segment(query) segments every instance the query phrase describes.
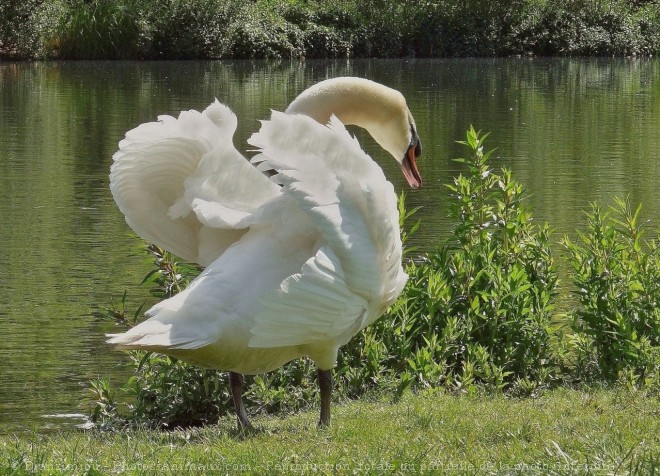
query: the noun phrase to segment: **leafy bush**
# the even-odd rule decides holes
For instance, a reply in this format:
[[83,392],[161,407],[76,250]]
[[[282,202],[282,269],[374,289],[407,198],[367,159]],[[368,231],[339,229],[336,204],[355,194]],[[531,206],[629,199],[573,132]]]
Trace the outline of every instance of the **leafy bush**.
[[636,5],[632,2],[620,0],[608,1],[588,0],[549,2],[545,4],[531,4],[527,13],[516,27],[517,44],[522,52],[532,52],[538,55],[566,55],[570,56],[587,55],[649,55],[660,48],[660,37],[658,31],[660,24],[660,5],[656,2],[649,2],[645,5]]
[[[109,429],[131,424],[159,427],[195,426],[214,422],[229,409],[230,397],[226,380],[221,372],[200,368],[171,357],[150,352],[132,351],[128,353],[136,372],[120,390],[132,400],[128,407],[130,415],[126,416],[120,411],[121,407],[106,378],[92,382],[91,390],[96,401],[91,418],[99,427]],[[168,299],[184,289],[200,271],[196,265],[180,261],[170,253],[154,245],[147,245],[146,249],[155,266],[143,279],[142,284],[150,286],[151,295],[159,299]],[[133,325],[141,313],[141,305],[133,315],[133,320],[129,319],[125,305],[126,293],[119,304],[107,310],[107,314],[120,324]]]
[[243,7],[244,2],[233,0],[222,1],[214,0],[152,0],[145,3],[147,7],[147,18],[152,31],[152,36],[150,48],[150,55],[155,57],[173,59],[194,59],[227,57],[230,48],[229,27],[231,23]]
[[[505,168],[499,175],[487,165],[491,152],[482,152],[485,138],[471,128],[464,143],[473,153],[468,159],[458,159],[467,165],[468,173],[457,177],[451,186],[451,216],[456,222],[452,244],[439,247],[420,264],[411,263],[407,270],[410,276],[408,286],[389,314],[364,332],[364,348],[371,340],[384,348],[378,353],[387,358],[383,367],[402,377],[401,386],[417,383],[426,386],[446,385],[456,389],[473,389],[476,382],[493,389],[513,388],[527,392],[546,384],[556,377],[558,360],[552,348],[550,328],[556,294],[557,275],[548,244],[548,226],[537,228],[522,203],[524,191]],[[352,361],[353,368],[365,366]]]
[[241,10],[238,17],[233,19],[229,32],[231,48],[230,55],[235,58],[263,59],[268,58],[291,58],[304,56],[302,33],[297,25],[289,23],[275,10],[264,6],[258,2]]
[[509,34],[521,20],[526,7],[529,2],[524,0],[515,0],[504,2],[493,0],[470,0],[459,2],[449,0],[437,2],[430,19],[433,26],[431,32],[427,36],[433,43],[433,51],[440,56],[497,56],[515,53],[508,43]]
[[517,0],[505,2],[494,0],[427,0],[423,1],[347,0],[329,2],[318,0],[189,0],[25,0],[4,2],[0,7],[0,56],[32,57],[45,54],[51,57],[84,59],[95,58],[279,58],[312,57],[488,56],[519,54],[554,55],[650,55],[660,51],[660,0],[633,2],[622,0],[561,0],[557,1]]
[[[352,55],[354,29],[359,27],[355,13],[348,2],[279,2],[272,7],[285,21],[298,29],[304,56],[310,58],[346,57]],[[262,4],[264,9],[269,7]]]
[[601,206],[594,204],[588,216],[587,231],[579,234],[579,242],[574,242],[566,238],[564,244],[569,253],[574,272],[573,279],[579,305],[572,313],[577,353],[577,370],[582,378],[590,380],[604,378],[610,380],[615,380],[627,374],[637,383],[658,378],[660,368],[660,248],[658,240],[643,241],[644,223],[639,223],[640,205],[633,211],[629,200],[617,200],[610,213],[603,211]]
[[57,50],[57,56],[64,59],[102,59],[139,58],[145,55],[148,42],[146,34],[148,30],[139,0],[119,0],[115,1],[101,0],[71,0],[61,17],[51,46]]
[[4,2],[0,3],[0,53],[4,53],[7,56],[13,56],[18,54],[21,48],[23,32],[22,27],[28,26],[32,11],[40,6],[43,0],[33,0],[24,2]]
[[142,424],[147,423],[151,426],[172,428],[196,426],[216,423],[220,416],[224,415],[232,405],[229,390],[228,379],[224,373],[214,370],[199,368],[165,355],[141,352],[131,352],[130,356],[137,373],[123,387],[124,392],[134,399],[131,416],[132,422]]
[[[172,357],[149,352],[132,351],[128,353],[135,374],[119,389],[124,398],[119,398],[107,379],[102,378],[92,382],[90,390],[95,401],[91,417],[98,427],[104,429],[116,429],[126,426],[145,426],[161,428],[190,427],[214,423],[222,416],[235,410],[230,394],[228,378],[225,372],[209,369],[203,369]],[[296,410],[314,402],[318,392],[313,363],[308,359],[299,359],[284,366],[276,372],[255,376],[246,376],[245,403],[251,410],[272,412]],[[150,287],[150,294],[159,299],[166,299],[182,291],[199,272],[199,268],[192,264],[181,261],[173,255],[154,245],[144,245],[153,263],[153,269],[146,275],[141,284]],[[141,313],[143,305],[129,315],[125,306],[126,298],[125,293],[120,302],[106,310],[106,314],[117,323],[130,326],[134,324]],[[128,397],[129,403],[121,405]]]
[[62,8],[58,3],[42,0],[6,0],[0,3],[0,58],[17,58],[36,57],[44,54],[44,49],[48,47],[46,43],[51,36],[57,20],[60,16]]

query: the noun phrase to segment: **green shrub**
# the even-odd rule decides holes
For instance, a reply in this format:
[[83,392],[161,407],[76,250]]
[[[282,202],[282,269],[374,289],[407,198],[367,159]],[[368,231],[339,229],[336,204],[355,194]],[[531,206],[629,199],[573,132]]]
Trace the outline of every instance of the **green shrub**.
[[153,0],[28,0],[21,2],[11,0],[0,4],[0,56],[21,57],[46,56],[78,59],[153,58],[185,59],[202,58],[382,57],[419,56],[500,56],[516,54],[559,55],[651,55],[660,51],[660,0],[629,2],[625,0],[516,0],[505,2],[494,0],[433,0],[429,1],[347,0],[329,2],[318,0]]
[[[121,406],[107,379],[102,379],[92,382],[91,390],[96,400],[91,418],[100,428],[110,429],[132,424],[154,427],[187,427],[213,423],[228,410],[230,397],[225,376],[221,372],[200,368],[171,357],[150,352],[130,351],[129,357],[135,370],[133,376],[121,388],[122,394],[130,399],[128,415],[121,411]],[[184,289],[201,270],[196,266],[179,260],[171,254],[154,245],[146,245],[145,249],[153,263],[153,268],[142,281],[142,285],[150,286],[150,293],[155,297],[162,300],[173,296]],[[129,319],[125,305],[126,292],[120,303],[106,310],[108,315],[118,323],[130,326],[134,324],[141,313],[142,305]]]
[[232,405],[227,376],[223,373],[215,370],[205,369],[188,364],[171,357],[158,354],[131,351],[130,356],[137,373],[123,387],[124,392],[135,400],[131,410],[131,419],[133,423],[168,428],[197,426],[216,423],[220,416],[224,415]]
[[115,59],[140,58],[145,55],[149,44],[148,31],[141,2],[137,0],[73,0],[68,3],[60,19],[50,46],[57,51],[56,55],[63,59]]
[[63,7],[57,2],[38,0],[6,0],[0,3],[0,58],[20,59],[43,56],[48,47],[47,42],[52,36],[52,31]]
[[359,27],[355,12],[350,2],[281,2],[273,7],[281,15],[284,20],[299,29],[305,58],[328,58],[352,56],[354,31]]
[[644,5],[636,5],[632,2],[617,0],[611,1],[587,0],[548,2],[544,4],[530,4],[527,14],[523,15],[521,23],[516,27],[517,42],[521,52],[532,52],[538,55],[592,56],[633,55],[648,55],[658,51],[660,47],[660,37],[658,31],[660,27],[660,5],[656,2],[649,2]]
[[239,12],[237,17],[233,19],[229,30],[230,56],[234,58],[262,59],[303,57],[304,53],[302,33],[298,26],[288,22],[275,10],[267,5],[263,5],[258,2],[254,4],[249,4]]
[[33,10],[40,6],[43,0],[20,1],[5,1],[0,4],[0,53],[8,57],[17,56],[22,48],[24,42],[23,37],[26,34],[25,29],[29,25]]
[[399,2],[390,2],[386,0],[365,0],[357,3],[357,16],[360,20],[361,26],[356,33],[356,48],[360,53],[360,55],[376,57],[397,57],[404,54],[403,33],[411,18],[406,12],[407,4]]
[[152,0],[147,3],[147,17],[152,30],[151,56],[172,59],[195,59],[227,57],[231,46],[229,37],[230,25],[239,14],[245,4],[236,0]]
[[512,388],[518,391],[530,391],[547,384],[556,377],[558,360],[551,345],[552,334],[550,330],[557,285],[557,275],[548,244],[549,227],[535,227],[530,214],[523,205],[523,189],[505,168],[499,175],[488,166],[490,152],[483,153],[484,137],[470,128],[465,142],[472,154],[468,159],[460,159],[468,168],[467,174],[458,176],[451,186],[451,216],[456,222],[452,243],[438,248],[420,264],[411,263],[407,270],[410,276],[408,286],[388,315],[364,332],[365,342],[372,337],[383,348],[381,354],[387,357],[385,368],[403,377],[401,384],[444,385],[458,389],[473,389],[476,382],[492,389]]
[[523,0],[514,0],[505,2],[494,0],[470,0],[462,2],[455,2],[450,0],[442,2],[436,10],[435,21],[438,25],[435,31],[442,31],[441,40],[436,46],[437,54],[444,56],[497,56],[515,53],[511,50],[507,40],[510,33],[520,21],[526,6],[530,2]]
[[586,232],[579,234],[579,242],[574,242],[565,237],[563,242],[569,253],[574,272],[573,279],[579,304],[572,314],[577,356],[576,370],[584,380],[603,379],[614,381],[627,374],[637,383],[657,379],[660,368],[660,248],[658,239],[643,241],[645,226],[639,220],[641,205],[633,211],[629,200],[616,199],[616,207],[605,213],[600,205],[594,204],[589,214]]
[[[92,382],[90,390],[95,402],[90,418],[98,428],[106,430],[115,430],[130,426],[140,427],[163,428],[191,427],[216,423],[232,407],[227,378],[222,372],[196,367],[167,356],[152,353],[135,351],[128,353],[136,372],[120,389],[122,396],[121,400],[117,398],[117,393],[112,387],[108,379],[102,378]],[[122,410],[124,406],[128,412]]]

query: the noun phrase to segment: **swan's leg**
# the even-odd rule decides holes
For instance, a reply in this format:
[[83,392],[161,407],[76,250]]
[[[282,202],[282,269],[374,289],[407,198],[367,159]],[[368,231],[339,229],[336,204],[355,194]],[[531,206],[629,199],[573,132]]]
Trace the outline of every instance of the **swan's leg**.
[[244,379],[242,374],[234,372],[229,372],[229,376],[231,392],[235,408],[239,428],[244,430],[253,428],[248,418],[242,399]]
[[320,393],[321,405],[320,414],[320,418],[318,426],[322,428],[330,426],[330,412],[332,388],[333,383],[332,372],[331,370],[324,370],[318,369],[318,378]]

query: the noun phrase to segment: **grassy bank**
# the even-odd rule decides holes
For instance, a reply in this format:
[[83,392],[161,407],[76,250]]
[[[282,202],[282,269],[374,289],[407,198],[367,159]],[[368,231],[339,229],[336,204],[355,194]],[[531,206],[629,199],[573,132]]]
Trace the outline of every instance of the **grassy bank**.
[[407,393],[396,403],[373,396],[336,406],[332,428],[321,431],[316,428],[317,410],[278,418],[272,416],[256,418],[257,433],[248,436],[236,434],[234,418],[224,416],[218,425],[196,430],[164,432],[151,431],[120,433],[81,432],[58,435],[24,435],[0,439],[0,474],[24,474],[33,471],[45,474],[109,474],[123,472],[134,474],[159,474],[187,470],[220,474],[407,474],[433,471],[437,474],[654,474],[660,471],[660,404],[657,399],[623,389],[581,391],[558,388],[536,399],[511,399],[500,396],[478,397],[448,395],[441,392]]
[[0,58],[126,59],[154,58],[173,59],[216,58],[278,58],[442,56],[565,55],[651,55],[660,52],[660,2],[656,0],[516,0],[508,2],[493,0],[437,0],[418,2],[402,0],[343,0],[335,2],[316,0],[145,0],[27,0],[23,2],[4,2],[0,7]]

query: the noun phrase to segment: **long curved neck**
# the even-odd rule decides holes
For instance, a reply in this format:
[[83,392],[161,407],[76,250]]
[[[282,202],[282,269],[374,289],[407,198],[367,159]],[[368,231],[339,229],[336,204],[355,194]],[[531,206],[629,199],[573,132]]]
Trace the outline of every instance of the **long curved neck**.
[[355,125],[366,128],[364,124],[374,122],[383,121],[397,113],[400,108],[405,106],[405,100],[398,92],[375,82],[360,78],[334,78],[316,84],[303,92],[288,106],[286,113],[297,113],[304,114],[324,124],[328,122],[332,113],[336,116],[345,124]]
[[302,92],[289,106],[285,112],[289,114],[304,114],[326,125],[333,113],[342,123],[349,125],[355,125],[366,129],[375,140],[386,150],[396,157],[402,152],[394,149],[391,143],[391,136],[394,130],[403,128],[404,134],[409,125],[397,123],[408,118],[400,112],[408,108],[402,95],[397,91],[369,80],[360,78],[333,78],[319,83]]

